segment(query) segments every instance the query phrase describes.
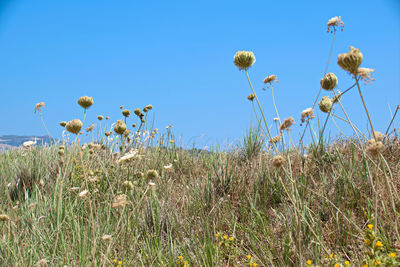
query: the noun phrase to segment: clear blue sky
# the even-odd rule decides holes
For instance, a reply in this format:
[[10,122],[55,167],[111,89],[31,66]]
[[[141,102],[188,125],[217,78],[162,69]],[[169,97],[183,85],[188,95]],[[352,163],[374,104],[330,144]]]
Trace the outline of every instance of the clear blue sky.
[[[300,112],[311,105],[316,95],[327,59],[332,36],[326,32],[326,23],[332,16],[341,16],[345,24],[344,31],[337,34],[331,64],[328,71],[336,73],[339,79],[339,89],[344,89],[352,84],[352,78],[336,65],[337,55],[348,51],[350,45],[360,48],[365,57],[362,66],[376,69],[374,85],[362,86],[376,130],[384,131],[390,120],[389,105],[393,110],[400,100],[400,0],[313,1],[114,1],[88,0],[84,1],[2,0],[0,4],[0,89],[1,93],[0,118],[0,134],[41,135],[46,134],[38,115],[33,113],[35,103],[44,101],[47,105],[43,112],[48,128],[53,136],[59,137],[62,131],[57,122],[81,116],[82,111],[76,102],[79,96],[92,95],[96,104],[88,110],[88,123],[94,121],[99,113],[115,121],[121,117],[119,105],[132,109],[150,104],[154,105],[155,127],[162,128],[172,123],[176,135],[182,134],[186,144],[196,138],[198,143],[209,144],[235,142],[243,136],[249,126],[252,109],[246,97],[250,92],[244,73],[239,71],[233,64],[233,56],[237,50],[249,50],[255,53],[257,60],[249,72],[269,120],[275,117],[269,91],[262,91],[264,76],[276,73],[280,82],[275,88],[278,107],[283,118],[292,116],[297,120],[292,135],[298,136],[300,125]],[[343,103],[353,121],[362,129],[366,129],[367,120],[356,90],[343,97]],[[331,136],[339,133],[329,122]],[[350,128],[344,127],[345,133],[351,133]]]

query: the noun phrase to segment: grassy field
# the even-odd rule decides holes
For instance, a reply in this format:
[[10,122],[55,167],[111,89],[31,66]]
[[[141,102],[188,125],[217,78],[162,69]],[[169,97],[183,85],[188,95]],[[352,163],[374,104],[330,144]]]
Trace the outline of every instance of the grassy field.
[[[63,142],[41,147],[27,143],[20,149],[0,153],[0,266],[254,266],[400,266],[400,196],[400,140],[395,129],[384,134],[373,131],[373,125],[370,119],[371,135],[360,132],[347,115],[340,101],[347,90],[337,91],[337,77],[328,73],[321,80],[321,88],[327,90],[332,97],[320,99],[321,89],[311,109],[303,110],[304,135],[310,131],[310,144],[293,143],[289,130],[294,127],[292,118],[281,119],[276,107],[277,135],[273,136],[267,122],[273,118],[265,118],[256,94],[251,85],[248,70],[255,61],[254,53],[239,50],[234,59],[235,65],[246,74],[252,93],[248,98],[253,104],[257,126],[250,129],[241,144],[230,150],[188,150],[177,147],[170,126],[164,132],[152,128],[147,118],[152,109],[150,105],[130,112],[122,107],[121,120],[112,123],[99,115],[99,128],[84,120],[94,99],[82,96],[77,102],[84,110],[83,119],[60,123],[65,129]],[[358,89],[368,118],[368,110],[362,97],[361,79],[371,80],[371,72],[359,67],[362,61],[359,50],[351,48],[350,52],[338,56],[338,63],[344,70],[354,76],[354,84],[347,89]],[[323,141],[325,125],[336,117],[335,107],[342,109],[350,128],[354,130],[354,136],[327,143]],[[314,131],[314,107],[319,99],[319,109],[326,114],[326,120],[319,123],[322,127]],[[333,18],[327,25],[334,35],[342,26],[340,18]],[[82,144],[82,125],[92,137],[90,144]],[[273,85],[277,77],[271,74],[264,82],[271,89],[274,106]],[[129,116],[136,116],[138,123],[132,126],[125,123]],[[40,115],[46,104],[40,103],[34,108]]]

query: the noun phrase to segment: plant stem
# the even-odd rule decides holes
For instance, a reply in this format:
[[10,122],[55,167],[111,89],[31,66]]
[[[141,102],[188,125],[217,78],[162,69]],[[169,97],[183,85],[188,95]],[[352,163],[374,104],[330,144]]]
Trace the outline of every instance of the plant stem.
[[365,110],[368,118],[371,129],[372,134],[374,139],[376,140],[375,132],[373,127],[371,119],[369,115],[368,109],[367,108],[361,91],[358,80],[356,75],[354,75],[354,77],[356,81],[357,86],[359,94],[363,104]]

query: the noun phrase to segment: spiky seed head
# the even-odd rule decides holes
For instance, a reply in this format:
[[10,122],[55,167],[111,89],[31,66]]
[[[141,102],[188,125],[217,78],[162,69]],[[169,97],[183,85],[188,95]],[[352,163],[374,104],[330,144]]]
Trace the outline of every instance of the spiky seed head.
[[360,50],[351,46],[350,47],[350,51],[346,53],[340,54],[339,53],[337,64],[344,70],[349,72],[353,74],[356,74],[357,70],[361,64],[363,59],[363,55],[360,51]]
[[138,116],[142,115],[141,114],[141,110],[138,108],[137,107],[134,111],[134,113]]
[[146,177],[151,180],[154,179],[158,178],[159,176],[157,171],[155,170],[148,170],[146,174]]
[[335,74],[333,73],[327,73],[320,81],[321,87],[326,90],[331,90],[335,88],[337,86],[338,80]]
[[104,117],[101,115],[100,115],[96,118],[100,121],[103,120]]
[[83,96],[78,99],[78,103],[82,108],[87,109],[91,106],[92,106],[94,102],[92,97],[87,96]]
[[134,187],[132,182],[128,181],[124,181],[123,186],[126,191],[132,191]]
[[286,130],[290,130],[289,129],[294,123],[294,119],[292,116],[284,120],[280,126],[280,131]]
[[122,110],[122,112],[123,116],[128,117],[130,116],[130,111],[127,109],[126,109]]
[[114,131],[118,134],[122,135],[125,131],[126,129],[126,125],[124,121],[122,120],[118,120],[115,125],[114,127]]
[[74,134],[78,134],[82,128],[83,124],[82,123],[79,119],[74,119],[70,121],[66,124],[66,127],[67,131]]
[[331,32],[336,31],[336,27],[341,28],[341,31],[343,31],[344,26],[345,26],[342,20],[341,21],[341,16],[336,16],[329,19],[329,20],[327,24],[328,28],[328,30],[326,31]]
[[274,157],[272,163],[275,168],[280,168],[285,162],[285,158],[279,155],[278,155]]
[[332,100],[327,96],[324,96],[318,104],[321,111],[326,113],[330,112],[331,109],[333,104]]
[[356,75],[360,76],[360,79],[365,81],[365,84],[372,83],[370,82],[375,81],[375,78],[371,77],[373,71],[374,73],[375,69],[367,68],[358,68],[356,74]]
[[256,59],[253,52],[247,51],[237,51],[234,57],[234,63],[239,69],[240,70],[246,70],[250,67],[255,63]]
[[249,101],[253,101],[255,97],[255,94],[249,94],[251,95],[247,96],[247,98]]
[[67,123],[66,121],[61,121],[59,124],[60,126],[65,127]]

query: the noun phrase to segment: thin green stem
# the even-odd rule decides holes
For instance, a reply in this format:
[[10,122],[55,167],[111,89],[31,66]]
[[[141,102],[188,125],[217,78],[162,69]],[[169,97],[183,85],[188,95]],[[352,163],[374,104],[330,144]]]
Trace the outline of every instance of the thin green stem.
[[356,81],[357,86],[359,94],[363,104],[364,108],[366,112],[371,129],[372,135],[375,140],[376,140],[376,136],[375,133],[370,116],[364,100],[359,84],[358,80],[356,75],[354,75],[354,77]]

